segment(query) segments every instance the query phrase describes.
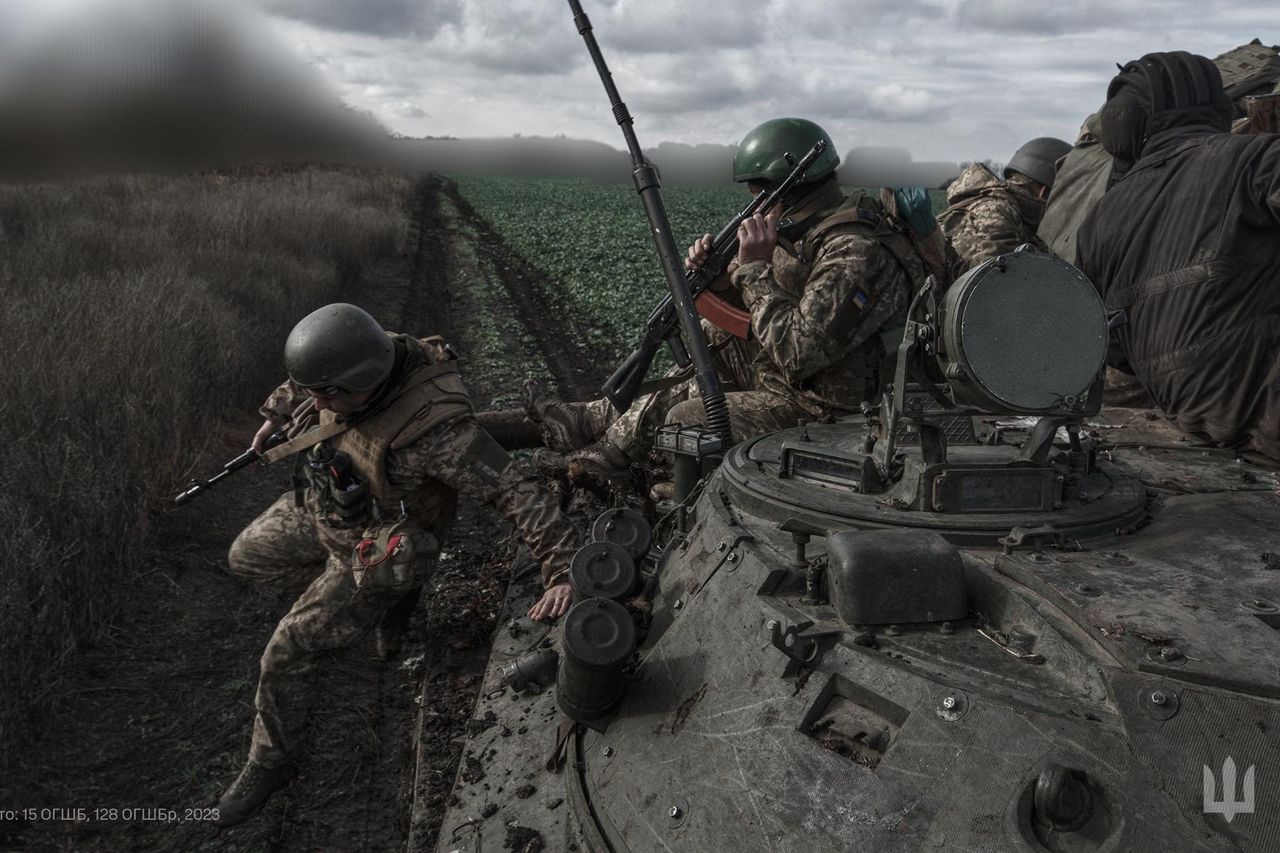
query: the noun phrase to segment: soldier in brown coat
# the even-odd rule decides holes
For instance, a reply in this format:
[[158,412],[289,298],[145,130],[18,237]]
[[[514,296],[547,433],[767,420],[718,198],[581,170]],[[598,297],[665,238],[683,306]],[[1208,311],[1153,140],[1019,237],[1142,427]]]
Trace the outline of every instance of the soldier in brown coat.
[[266,419],[253,443],[260,451],[271,432],[285,427],[292,438],[264,453],[268,461],[294,457],[296,490],[283,495],[241,533],[229,551],[231,572],[290,594],[301,593],[276,628],[263,654],[249,758],[242,772],[218,803],[220,826],[240,824],[286,781],[290,759],[297,753],[314,688],[312,675],[323,652],[347,646],[408,601],[411,606],[434,565],[440,544],[454,519],[460,491],[487,500],[512,522],[542,567],[546,593],[529,613],[536,619],[553,619],[566,611],[572,598],[566,571],[581,538],[530,469],[514,461],[478,424],[449,348],[439,339],[387,334],[363,309],[336,303],[309,314],[291,332],[284,353],[289,380],[273,393],[261,410]]
[[1110,187],[1089,213],[1079,232],[1079,266],[1099,290],[1109,310],[1125,317],[1113,333],[1112,364],[1136,376],[1165,415],[1179,429],[1195,438],[1263,457],[1269,465],[1280,461],[1280,136],[1229,134],[1233,107],[1216,66],[1206,58],[1180,51],[1149,54],[1125,65],[1111,83],[1101,117],[1104,147],[1111,155]]

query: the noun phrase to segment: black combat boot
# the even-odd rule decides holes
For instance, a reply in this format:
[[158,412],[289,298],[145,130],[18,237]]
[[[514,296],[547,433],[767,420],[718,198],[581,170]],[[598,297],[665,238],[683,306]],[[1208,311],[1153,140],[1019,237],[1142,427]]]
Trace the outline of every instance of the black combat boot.
[[529,379],[524,382],[522,397],[527,416],[538,425],[546,448],[562,453],[568,453],[584,448],[597,438],[585,403],[565,402],[547,393],[537,380]]
[[261,808],[271,794],[287,784],[290,774],[289,765],[273,768],[268,768],[249,760],[236,779],[217,802],[217,816],[213,821],[215,825],[225,828],[241,824]]

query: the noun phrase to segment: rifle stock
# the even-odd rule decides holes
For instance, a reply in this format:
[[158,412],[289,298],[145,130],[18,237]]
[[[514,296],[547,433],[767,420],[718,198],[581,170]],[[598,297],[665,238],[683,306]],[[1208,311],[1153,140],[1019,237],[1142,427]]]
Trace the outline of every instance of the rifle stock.
[[646,338],[609,377],[602,386],[603,394],[620,413],[626,411],[635,399],[639,388],[647,374],[658,349],[658,345]]

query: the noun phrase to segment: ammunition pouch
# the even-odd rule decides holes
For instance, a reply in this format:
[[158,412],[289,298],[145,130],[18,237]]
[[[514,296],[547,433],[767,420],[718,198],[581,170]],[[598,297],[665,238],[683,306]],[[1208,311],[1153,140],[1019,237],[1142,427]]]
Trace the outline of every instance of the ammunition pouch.
[[376,524],[364,530],[362,538],[353,548],[350,563],[354,581],[358,587],[380,590],[405,591],[417,588],[430,576],[440,545],[436,537],[411,518],[403,517],[393,522]]
[[325,524],[340,528],[349,528],[363,526],[371,516],[372,503],[369,484],[355,475],[350,457],[347,453],[333,450],[327,443],[320,443],[305,454],[300,454],[294,478],[295,488],[301,486],[306,489],[312,510]]

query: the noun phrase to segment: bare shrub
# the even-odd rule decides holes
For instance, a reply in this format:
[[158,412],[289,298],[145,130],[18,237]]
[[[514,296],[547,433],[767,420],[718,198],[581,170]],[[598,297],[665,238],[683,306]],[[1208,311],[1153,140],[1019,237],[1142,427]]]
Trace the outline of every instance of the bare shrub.
[[198,457],[209,449],[228,410],[252,410],[281,377],[281,347],[289,329],[306,312],[338,298],[358,302],[360,268],[403,249],[408,181],[376,173],[301,170],[173,177],[121,176],[64,184],[0,185],[0,337],[5,355],[0,381],[0,434],[5,450],[0,508],[8,532],[0,560],[0,740],[0,765],[5,763],[19,733],[55,692],[61,660],[108,625],[139,565],[150,519],[171,499],[174,488],[210,461]]

